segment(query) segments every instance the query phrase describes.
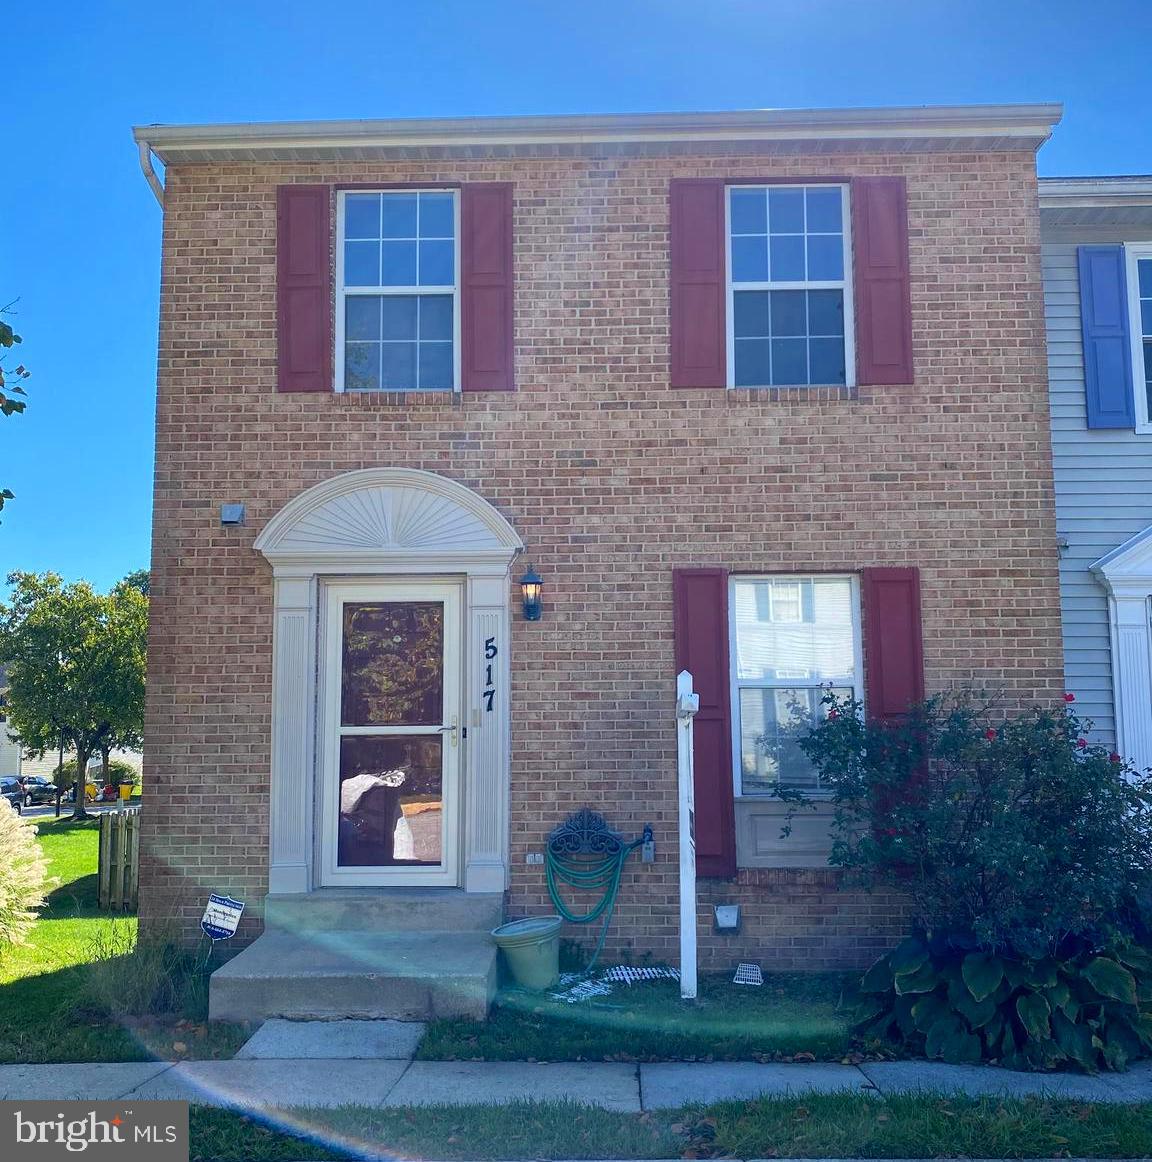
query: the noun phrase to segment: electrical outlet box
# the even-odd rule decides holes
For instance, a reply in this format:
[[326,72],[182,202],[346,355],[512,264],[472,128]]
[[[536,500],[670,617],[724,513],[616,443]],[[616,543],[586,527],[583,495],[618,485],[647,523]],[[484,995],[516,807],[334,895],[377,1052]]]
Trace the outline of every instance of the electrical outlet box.
[[543,852],[528,852],[525,858],[525,862],[530,865],[542,865],[545,861]]

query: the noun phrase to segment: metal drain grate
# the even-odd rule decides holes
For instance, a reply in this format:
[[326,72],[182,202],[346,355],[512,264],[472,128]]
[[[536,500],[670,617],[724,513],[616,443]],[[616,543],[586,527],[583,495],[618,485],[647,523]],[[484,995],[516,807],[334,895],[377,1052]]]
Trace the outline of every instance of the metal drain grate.
[[764,982],[761,968],[757,965],[749,963],[740,963],[737,967],[732,984],[762,986]]

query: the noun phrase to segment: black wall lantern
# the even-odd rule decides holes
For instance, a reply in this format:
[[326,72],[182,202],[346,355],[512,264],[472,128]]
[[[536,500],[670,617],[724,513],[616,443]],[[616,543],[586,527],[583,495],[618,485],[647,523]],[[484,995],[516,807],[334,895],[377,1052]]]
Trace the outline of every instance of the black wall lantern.
[[530,565],[520,580],[523,598],[523,616],[526,621],[535,621],[541,619],[541,602],[542,580]]

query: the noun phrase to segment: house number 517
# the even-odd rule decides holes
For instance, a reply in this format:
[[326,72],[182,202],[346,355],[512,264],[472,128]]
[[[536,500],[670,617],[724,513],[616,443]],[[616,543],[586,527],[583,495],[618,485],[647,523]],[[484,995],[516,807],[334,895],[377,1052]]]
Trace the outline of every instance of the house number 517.
[[485,683],[482,695],[485,702],[485,712],[492,712],[494,704],[495,691],[494,672],[494,663],[498,653],[494,637],[490,637],[485,640]]

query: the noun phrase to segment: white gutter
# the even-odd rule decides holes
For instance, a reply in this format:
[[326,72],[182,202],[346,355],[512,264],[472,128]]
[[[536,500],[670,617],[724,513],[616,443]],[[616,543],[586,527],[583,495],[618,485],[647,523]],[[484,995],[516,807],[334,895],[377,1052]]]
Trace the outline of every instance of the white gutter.
[[1152,205],[1152,176],[1141,175],[1086,178],[1043,178],[1038,182],[1040,204],[1043,209],[1074,207]]
[[163,211],[165,201],[165,190],[156,173],[152,164],[152,150],[146,141],[138,139],[138,146],[140,165],[144,175],[156,198]]
[[167,164],[169,154],[179,155],[180,163],[220,160],[242,152],[247,158],[277,151],[297,151],[311,155],[370,150],[497,146],[585,145],[603,143],[699,141],[796,141],[810,139],[843,140],[945,138],[1007,138],[1039,147],[1063,114],[1060,104],[1039,104],[807,110],[763,110],[697,113],[284,122],[135,127],[133,136]]

